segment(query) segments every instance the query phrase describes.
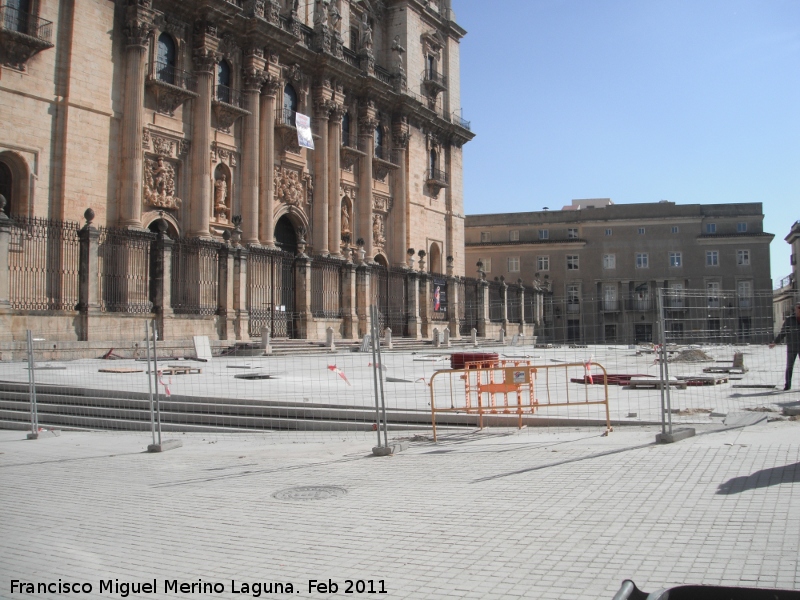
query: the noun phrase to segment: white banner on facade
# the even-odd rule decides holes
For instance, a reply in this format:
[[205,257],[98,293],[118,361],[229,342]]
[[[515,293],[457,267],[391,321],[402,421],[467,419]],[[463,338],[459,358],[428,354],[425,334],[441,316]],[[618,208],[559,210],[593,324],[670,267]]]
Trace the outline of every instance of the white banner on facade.
[[314,145],[310,125],[310,117],[297,112],[295,116],[298,139],[299,146],[314,150]]

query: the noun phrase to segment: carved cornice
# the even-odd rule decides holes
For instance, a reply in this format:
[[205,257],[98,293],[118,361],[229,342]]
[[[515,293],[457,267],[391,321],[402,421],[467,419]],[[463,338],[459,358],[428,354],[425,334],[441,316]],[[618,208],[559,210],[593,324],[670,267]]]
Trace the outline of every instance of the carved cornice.
[[218,162],[216,161],[227,163],[231,168],[235,168],[238,164],[238,160],[239,152],[234,148],[214,141],[211,145],[211,158],[212,162]]
[[341,167],[342,168],[347,171],[352,171],[354,165],[359,159],[366,156],[365,153],[355,148],[343,146],[340,153]]
[[188,89],[170,84],[153,77],[147,77],[146,85],[156,99],[157,112],[165,114],[174,115],[175,110],[181,105],[190,99],[199,97],[198,94]]
[[243,116],[250,115],[250,111],[238,107],[224,102],[213,100],[212,105],[216,118],[217,124],[217,129],[225,131],[229,130],[230,128],[237,119]]
[[181,160],[187,155],[191,142],[175,135],[171,135],[159,130],[152,130],[148,128],[144,128],[142,138],[142,146],[145,153],[166,158]]
[[219,42],[217,50],[224,57],[229,60],[235,60],[240,51],[240,47],[236,41],[236,37],[232,33],[227,33],[222,36]]

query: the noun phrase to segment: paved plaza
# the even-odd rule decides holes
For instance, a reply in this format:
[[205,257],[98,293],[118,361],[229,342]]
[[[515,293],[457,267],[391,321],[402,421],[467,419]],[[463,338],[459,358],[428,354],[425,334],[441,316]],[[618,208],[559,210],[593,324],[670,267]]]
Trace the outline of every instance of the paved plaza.
[[[90,585],[79,598],[120,598],[136,584],[136,598],[205,598],[371,596],[394,598],[612,598],[624,579],[630,578],[647,591],[688,583],[800,589],[799,550],[800,524],[800,421],[776,420],[742,428],[700,429],[695,437],[668,445],[654,445],[655,427],[624,427],[603,438],[599,429],[515,430],[496,429],[449,434],[434,445],[426,434],[410,438],[410,448],[391,457],[372,457],[372,435],[305,437],[293,432],[248,434],[182,434],[183,447],[156,455],[144,452],[151,437],[140,433],[66,432],[29,442],[20,431],[0,431],[0,598],[61,598],[59,593],[11,593],[12,582]],[[181,593],[181,583],[196,588]]]

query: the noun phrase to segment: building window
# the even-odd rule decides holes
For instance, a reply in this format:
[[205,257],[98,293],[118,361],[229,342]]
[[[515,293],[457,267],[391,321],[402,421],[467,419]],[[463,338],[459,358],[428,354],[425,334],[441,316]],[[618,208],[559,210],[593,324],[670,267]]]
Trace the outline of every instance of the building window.
[[567,255],[566,258],[567,270],[579,270],[579,255]]
[[519,230],[511,230],[509,233],[509,240],[512,241],[519,241]]
[[287,83],[284,88],[283,117],[283,123],[288,125],[295,126],[295,115],[297,111],[298,105],[297,95],[296,92],[291,84]]
[[716,281],[707,282],[707,300],[709,308],[719,308],[720,304],[719,296],[721,287],[720,282]]
[[549,256],[537,256],[537,271],[549,271],[549,266],[550,262],[549,260]]
[[577,239],[578,237],[578,229],[576,228],[568,228],[567,232],[569,240],[570,239]]
[[[383,130],[381,126],[377,126],[374,131],[374,138],[373,142],[374,148],[374,156],[381,159],[385,158],[383,150],[384,144],[384,139]],[[432,149],[430,159],[433,163],[436,161],[436,153]],[[434,170],[431,170],[431,175],[434,175]]]
[[226,60],[221,60],[217,66],[216,93],[216,99],[221,102],[228,104],[233,102],[231,90],[231,68],[229,64]]
[[157,79],[166,83],[175,84],[175,71],[176,49],[175,43],[170,35],[166,33],[162,33],[158,39],[158,46],[156,64],[156,71]]
[[647,253],[636,253],[636,268],[649,268],[649,258]]
[[706,234],[715,234],[716,232],[716,224],[714,223],[707,223],[706,226]]
[[745,222],[741,222],[737,223],[737,232],[739,233],[743,233],[747,232],[747,223]]
[[612,234],[612,230],[611,228],[607,228],[606,230],[605,228],[605,235],[607,236],[611,236]]
[[480,241],[483,243],[487,243],[491,242],[491,232],[481,232],[480,235]]
[[682,267],[682,252],[669,252],[669,267]]
[[645,233],[645,228],[643,227],[639,227],[638,230],[638,234],[640,235],[644,235]]
[[752,281],[747,280],[737,282],[737,292],[739,307],[742,308],[752,308],[752,298],[753,294]]
[[737,265],[744,266],[750,266],[750,253],[748,248],[744,250],[737,250]]
[[675,234],[679,233],[679,227],[677,226],[673,226],[671,227],[671,231],[674,235]]
[[538,235],[540,240],[545,240],[549,239],[549,231],[548,229],[538,230]]
[[603,254],[603,269],[616,269],[616,259],[615,254]]
[[706,266],[710,267],[714,267],[719,266],[719,254],[717,250],[706,251]]
[[350,129],[351,125],[351,121],[349,113],[345,113],[342,118],[341,127],[342,125],[342,145],[345,147],[351,147],[351,134]]
[[520,272],[520,261],[519,257],[508,257],[508,272]]
[[480,258],[479,261],[482,265],[481,270],[486,273],[490,273],[491,271],[492,264],[491,263],[491,258]]
[[580,286],[577,284],[569,284],[567,287],[567,313],[575,313],[580,312]]

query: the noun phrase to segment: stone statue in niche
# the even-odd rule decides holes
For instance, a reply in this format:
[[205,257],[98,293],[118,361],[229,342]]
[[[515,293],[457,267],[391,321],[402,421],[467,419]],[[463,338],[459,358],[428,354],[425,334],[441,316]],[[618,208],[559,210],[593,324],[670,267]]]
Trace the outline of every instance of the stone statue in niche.
[[331,28],[335,29],[341,20],[341,14],[336,4],[336,0],[331,0],[328,13],[328,21]]
[[362,49],[366,50],[371,51],[373,46],[372,29],[369,23],[369,19],[368,15],[365,11],[362,15],[362,19],[360,24],[361,36],[361,45]]
[[405,73],[404,72],[403,59],[403,54],[405,53],[405,49],[400,43],[400,37],[398,34],[394,39],[391,48],[392,52],[396,53],[396,71],[401,74]]
[[330,0],[315,0],[314,19],[314,26],[327,26],[329,17],[329,8]]
[[229,209],[227,204],[228,192],[227,178],[225,174],[222,174],[220,178],[216,179],[214,186],[214,212],[217,219],[224,222],[227,221]]
[[375,214],[373,217],[373,241],[375,245],[382,246],[385,242],[385,234],[383,219],[381,215]]
[[156,159],[145,159],[144,195],[145,201],[148,205],[161,208],[174,209],[179,208],[181,204],[181,199],[175,196],[175,171],[174,166],[164,161],[161,156]]
[[351,234],[351,223],[350,214],[346,203],[342,201],[341,218],[341,234],[343,237]]

